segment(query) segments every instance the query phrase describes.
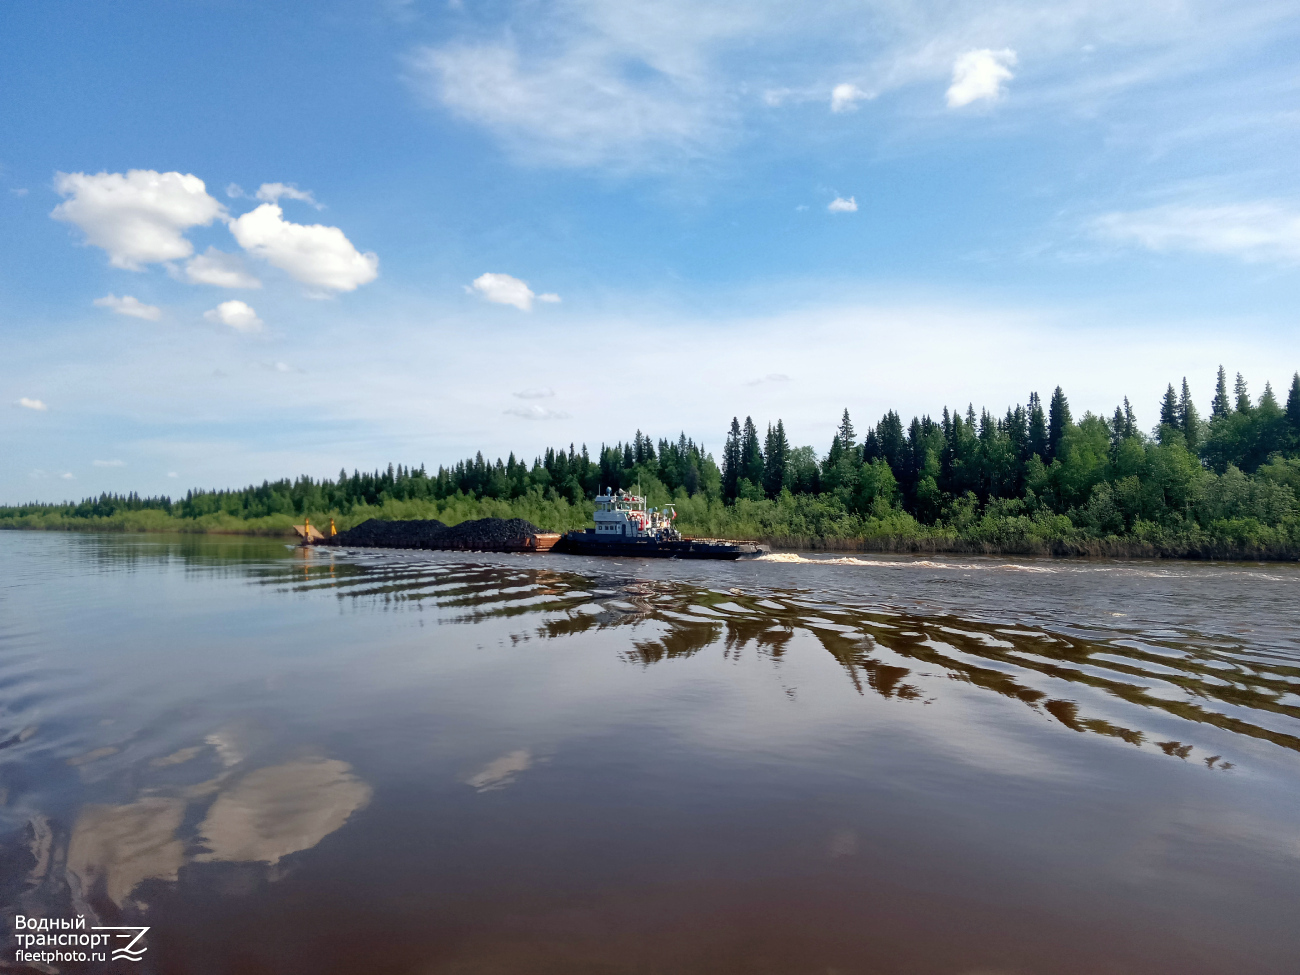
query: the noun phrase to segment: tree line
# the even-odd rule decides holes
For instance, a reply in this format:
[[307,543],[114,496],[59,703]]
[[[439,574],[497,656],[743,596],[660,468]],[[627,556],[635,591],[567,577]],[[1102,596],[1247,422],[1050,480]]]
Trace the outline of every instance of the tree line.
[[1257,401],[1251,398],[1245,379],[1238,373],[1231,396],[1221,366],[1209,415],[1203,420],[1184,379],[1179,392],[1170,383],[1159,407],[1159,419],[1149,435],[1141,429],[1127,397],[1109,419],[1086,412],[1076,422],[1064,391],[1058,385],[1045,408],[1036,392],[998,417],[968,406],[964,414],[944,408],[940,418],[913,417],[908,425],[891,409],[860,440],[846,408],[827,452],[819,457],[812,447],[790,447],[781,419],[760,438],[753,420],[733,418],[722,453],[722,491],[725,502],[776,500],[784,494],[833,497],[848,511],[881,517],[901,509],[923,524],[968,522],[973,511],[990,509],[1013,515],[1045,511],[1068,515],[1074,524],[1105,534],[1125,534],[1142,520],[1161,525],[1206,525],[1226,517],[1248,517],[1273,526],[1297,515],[1296,494],[1300,487],[1300,374],[1294,376],[1284,407],[1268,384]]
[[718,465],[704,446],[685,436],[657,441],[641,433],[591,454],[586,446],[550,449],[530,463],[511,456],[491,462],[481,454],[435,471],[398,465],[371,472],[341,471],[336,479],[288,478],[235,490],[191,490],[180,500],[106,494],[74,504],[0,508],[0,521],[46,511],[81,520],[155,508],[184,520],[223,514],[243,519],[328,512],[346,514],[406,504],[404,518],[422,502],[444,505],[462,500],[495,504],[583,506],[602,488],[641,489],[655,504],[674,499],[710,530],[743,529],[794,537],[944,533],[988,539],[1026,531],[1038,537],[1196,537],[1264,538],[1273,546],[1300,546],[1300,373],[1294,377],[1283,405],[1269,385],[1254,399],[1240,374],[1230,390],[1221,367],[1208,415],[1196,408],[1187,383],[1167,386],[1154,426],[1144,431],[1127,397],[1108,417],[1086,412],[1076,420],[1065,392],[1058,386],[1045,404],[1035,392],[1000,416],[973,407],[904,419],[892,409],[860,436],[846,408],[826,452],[790,443],[782,419],[769,424],[761,437],[752,417],[731,420]]
[[123,513],[158,510],[187,520],[220,513],[246,519],[281,514],[297,515],[333,511],[346,514],[361,506],[382,507],[386,502],[441,501],[455,497],[509,501],[530,497],[581,504],[605,487],[632,489],[641,481],[689,496],[719,494],[720,473],[711,456],[684,433],[674,442],[663,438],[657,443],[639,431],[631,441],[603,447],[593,459],[586,446],[549,449],[530,464],[512,455],[489,463],[482,453],[431,473],[424,468],[389,464],[386,470],[341,472],[336,479],[314,479],[308,476],[264,482],[239,489],[189,490],[182,499],[106,493],[76,503],[14,506],[0,509],[0,516],[16,517],[53,510],[72,518],[107,518]]

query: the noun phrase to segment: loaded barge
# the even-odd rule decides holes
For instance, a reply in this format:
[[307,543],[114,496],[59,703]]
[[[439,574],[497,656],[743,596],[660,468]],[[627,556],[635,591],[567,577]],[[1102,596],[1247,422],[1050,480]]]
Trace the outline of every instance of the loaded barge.
[[732,560],[759,556],[768,552],[768,547],[751,541],[685,537],[672,526],[678,514],[672,504],[647,509],[645,497],[608,490],[595,498],[594,528],[571,531],[561,536],[552,551],[586,555]]
[[767,553],[768,547],[754,542],[719,539],[685,537],[672,526],[677,514],[673,505],[647,509],[645,498],[621,491],[607,491],[595,498],[595,527],[563,534],[543,531],[523,519],[484,518],[450,527],[437,520],[394,521],[371,519],[343,533],[336,532],[332,520],[328,537],[309,524],[294,527],[304,545],[488,552],[538,553],[553,552],[584,555],[729,560],[754,557]]

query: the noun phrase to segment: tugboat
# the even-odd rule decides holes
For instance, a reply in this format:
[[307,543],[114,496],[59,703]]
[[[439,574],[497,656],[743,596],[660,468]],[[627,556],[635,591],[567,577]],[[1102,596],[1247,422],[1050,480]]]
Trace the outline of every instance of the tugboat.
[[672,525],[678,515],[673,504],[647,509],[645,497],[608,489],[595,498],[594,528],[571,531],[562,536],[552,551],[571,554],[696,559],[735,559],[755,557],[769,552],[768,547],[754,542],[719,539],[685,537]]

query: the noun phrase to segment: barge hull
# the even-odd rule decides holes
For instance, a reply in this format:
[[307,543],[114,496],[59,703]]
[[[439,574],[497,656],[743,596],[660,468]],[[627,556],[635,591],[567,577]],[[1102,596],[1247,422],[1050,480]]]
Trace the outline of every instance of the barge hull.
[[676,541],[663,541],[648,539],[596,540],[594,531],[579,531],[566,533],[551,550],[557,553],[600,556],[730,560],[752,558],[768,553],[768,547],[757,543],[720,539],[684,539]]

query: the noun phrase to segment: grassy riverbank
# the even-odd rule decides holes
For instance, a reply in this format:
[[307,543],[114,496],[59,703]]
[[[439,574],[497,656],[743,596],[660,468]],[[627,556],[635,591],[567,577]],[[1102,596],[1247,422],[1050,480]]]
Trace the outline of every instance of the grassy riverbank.
[[[1076,525],[1069,517],[1046,510],[1026,511],[1023,504],[972,506],[954,511],[952,519],[926,526],[897,508],[866,515],[850,511],[833,497],[796,496],[786,492],[775,500],[739,500],[730,505],[701,495],[678,498],[679,527],[687,535],[757,539],[781,549],[812,551],[977,554],[1263,560],[1300,561],[1300,523],[1267,525],[1252,517],[1221,519],[1206,526],[1187,524],[1176,527],[1138,520],[1129,534],[1107,534]],[[481,517],[524,518],[544,528],[562,532],[591,524],[593,503],[535,495],[507,500],[458,496],[437,500],[386,500],[376,505],[357,504],[349,511],[308,511],[314,525],[327,526],[332,516],[340,532],[370,519],[437,519],[451,525]],[[292,524],[301,524],[303,515],[279,514],[241,517],[225,512],[186,517],[154,509],[116,512],[106,516],[78,517],[50,508],[27,510],[10,508],[0,512],[0,528],[43,530],[206,533],[292,537]]]

